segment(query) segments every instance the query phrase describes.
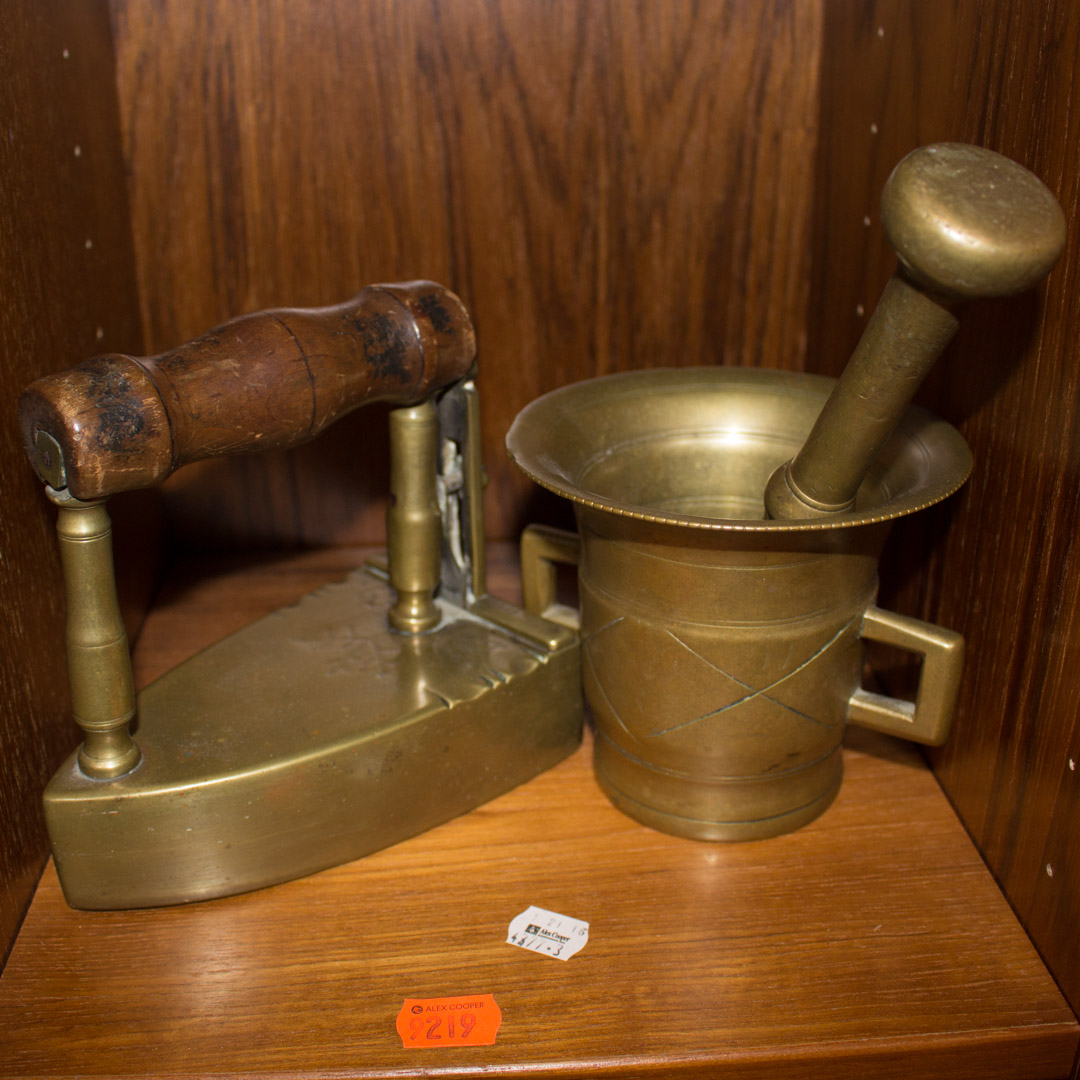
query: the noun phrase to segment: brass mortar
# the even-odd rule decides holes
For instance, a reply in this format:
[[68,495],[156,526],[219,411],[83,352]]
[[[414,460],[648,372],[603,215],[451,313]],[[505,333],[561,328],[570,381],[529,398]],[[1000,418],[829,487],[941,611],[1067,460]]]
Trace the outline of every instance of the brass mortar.
[[[925,743],[940,744],[947,735],[962,665],[963,641],[951,631],[876,608],[877,559],[892,522],[946,498],[965,482],[973,460],[956,429],[918,408],[909,409],[860,486],[853,510],[823,519],[762,520],[762,493],[771,474],[801,447],[836,382],[824,377],[763,370],[717,367],[632,372],[569,385],[532,402],[517,418],[506,439],[511,457],[534,481],[574,502],[580,538],[579,575],[584,689],[596,726],[594,770],[610,800],[631,816],[662,831],[708,840],[753,840],[800,828],[827,808],[841,784],[844,726],[852,722]],[[886,697],[861,689],[865,638],[923,653],[921,683],[915,703]],[[542,575],[559,552],[527,543],[523,577]],[[546,608],[551,597],[534,591],[532,605]]]

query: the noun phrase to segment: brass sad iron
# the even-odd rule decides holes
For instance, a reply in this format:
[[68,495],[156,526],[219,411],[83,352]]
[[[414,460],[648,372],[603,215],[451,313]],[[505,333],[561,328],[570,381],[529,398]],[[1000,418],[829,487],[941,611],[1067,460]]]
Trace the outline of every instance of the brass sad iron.
[[[152,358],[104,356],[31,384],[19,402],[23,443],[59,514],[57,524],[67,597],[67,652],[73,710],[85,740],[49,783],[43,799],[54,860],[66,898],[74,908],[109,909],[177,904],[257,889],[349,861],[435,826],[525,781],[568,755],[580,742],[582,715],[576,633],[486,595],[479,424],[472,324],[458,297],[432,282],[371,286],[336,308],[263,312],[236,319],[177,349]],[[391,487],[386,565],[367,567],[236,633],[173,669],[136,696],[115,586],[107,496],[161,482],[183,464],[215,455],[298,446],[362,403],[390,401]]]

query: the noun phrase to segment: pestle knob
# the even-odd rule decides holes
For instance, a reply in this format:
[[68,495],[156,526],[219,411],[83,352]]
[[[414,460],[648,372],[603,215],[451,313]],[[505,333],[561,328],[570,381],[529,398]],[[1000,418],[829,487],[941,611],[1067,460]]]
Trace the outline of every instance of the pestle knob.
[[1058,202],[1040,180],[1022,166],[992,151],[964,144],[944,143],[916,149],[898,164],[885,184],[882,197],[883,225],[900,261],[844,371],[799,452],[772,474],[765,491],[766,516],[777,519],[816,518],[849,511],[866,472],[902,417],[922,381],[958,328],[957,310],[966,300],[1015,294],[1033,286],[1047,274],[1060,255],[1065,239],[1065,219]]

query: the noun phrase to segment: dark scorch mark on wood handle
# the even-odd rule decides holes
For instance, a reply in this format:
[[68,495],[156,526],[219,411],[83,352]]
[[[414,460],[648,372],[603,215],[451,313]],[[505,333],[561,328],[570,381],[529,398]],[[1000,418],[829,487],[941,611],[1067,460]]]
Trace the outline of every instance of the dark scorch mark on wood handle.
[[127,379],[122,373],[106,367],[91,369],[87,392],[98,412],[97,421],[102,449],[109,451],[122,451],[135,449],[137,438],[144,428],[145,419],[142,413],[143,400],[134,392]]
[[403,383],[410,380],[406,362],[407,346],[396,323],[384,314],[376,314],[370,316],[354,318],[353,323],[361,338],[367,359],[379,378],[394,378]]

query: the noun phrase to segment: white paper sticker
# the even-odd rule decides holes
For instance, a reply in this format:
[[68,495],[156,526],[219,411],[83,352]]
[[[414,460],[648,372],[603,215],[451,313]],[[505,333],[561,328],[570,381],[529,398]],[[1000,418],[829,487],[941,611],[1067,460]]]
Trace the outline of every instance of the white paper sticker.
[[565,961],[583,948],[588,939],[589,923],[536,907],[532,905],[514,918],[509,925],[507,943]]

